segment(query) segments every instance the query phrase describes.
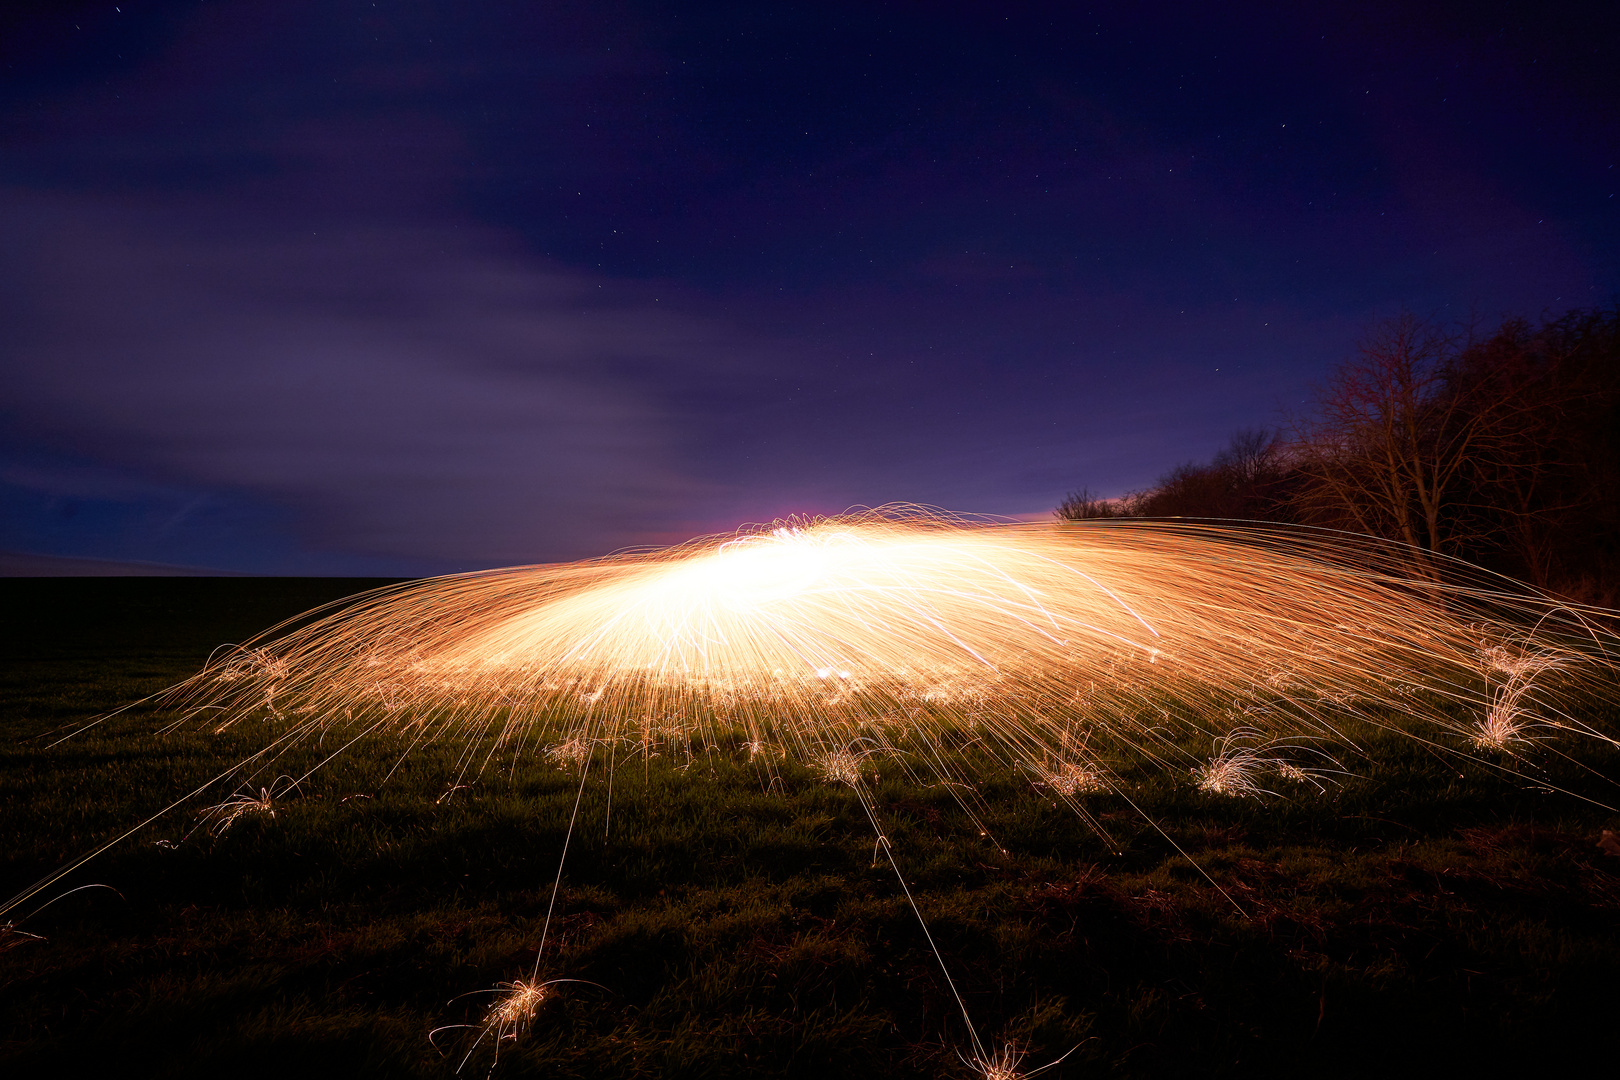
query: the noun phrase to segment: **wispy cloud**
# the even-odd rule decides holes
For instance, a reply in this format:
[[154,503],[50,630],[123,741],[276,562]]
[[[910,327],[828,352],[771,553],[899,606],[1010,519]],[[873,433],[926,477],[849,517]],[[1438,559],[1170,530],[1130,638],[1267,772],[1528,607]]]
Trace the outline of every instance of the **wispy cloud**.
[[[684,463],[688,436],[667,387],[726,377],[751,346],[740,331],[673,311],[666,291],[620,283],[534,260],[488,229],[414,224],[255,227],[239,220],[200,228],[170,202],[143,206],[10,192],[1,227],[14,259],[0,317],[14,328],[0,384],[18,430],[36,441],[135,468],[154,482],[243,492],[289,511],[304,541],[356,553],[439,562],[511,563],[591,554],[682,528],[706,487]],[[83,483],[57,471],[64,490]]]

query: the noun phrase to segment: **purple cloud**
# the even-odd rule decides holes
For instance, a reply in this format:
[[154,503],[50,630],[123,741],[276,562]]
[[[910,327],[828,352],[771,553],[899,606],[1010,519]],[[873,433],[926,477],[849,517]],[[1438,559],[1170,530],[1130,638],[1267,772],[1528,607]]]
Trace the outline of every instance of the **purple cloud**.
[[692,528],[694,505],[713,489],[687,463],[687,421],[660,391],[673,369],[693,383],[738,377],[746,351],[759,346],[733,327],[676,311],[669,291],[620,283],[524,256],[494,230],[444,225],[357,224],[196,227],[182,207],[117,205],[108,201],[10,192],[3,224],[6,247],[25,256],[13,262],[3,318],[22,333],[11,342],[0,384],[23,429],[36,440],[122,463],[164,483],[236,490],[292,510],[305,541],[369,555],[490,564],[573,557]]

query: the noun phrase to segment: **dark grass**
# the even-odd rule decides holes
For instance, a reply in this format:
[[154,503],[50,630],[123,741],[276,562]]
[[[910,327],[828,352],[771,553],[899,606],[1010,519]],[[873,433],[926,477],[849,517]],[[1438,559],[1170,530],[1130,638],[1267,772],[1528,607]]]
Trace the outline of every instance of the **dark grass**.
[[[1542,1071],[1611,1058],[1620,953],[1620,862],[1595,844],[1617,815],[1545,788],[1550,783],[1615,802],[1616,755],[1593,743],[1566,745],[1593,774],[1543,752],[1526,780],[1366,726],[1340,786],[1260,803],[1199,795],[1185,774],[1125,769],[1126,792],[1167,837],[1117,795],[1086,798],[1112,843],[1013,774],[982,771],[976,801],[987,838],[947,788],[911,782],[879,758],[872,797],[901,865],[986,1042],[1018,1041],[1037,1064],[1079,1046],[1052,1076],[1329,1075]],[[436,1026],[477,1020],[495,982],[529,975],[579,777],[538,759],[505,759],[447,798],[456,749],[443,745],[414,753],[384,786],[401,746],[379,738],[357,746],[278,803],[275,816],[245,816],[218,838],[195,826],[205,798],[122,843],[40,898],[99,882],[46,908],[0,939],[0,1073],[24,1077],[95,1068],[162,1076],[450,1076],[470,1041],[465,1030],[426,1036]],[[651,760],[616,754],[610,817],[602,756],[586,789],[542,972],[597,983],[561,985],[525,1039],[500,1047],[500,1076],[962,1076],[966,1036],[936,963],[853,794],[789,762],[773,781],[732,744],[707,753],[666,746]],[[161,716],[134,711],[49,750],[38,737],[167,686],[195,670],[209,650],[368,583],[282,580],[0,581],[9,621],[0,738],[0,888],[9,896],[262,746],[272,728],[153,735]],[[487,1042],[462,1073],[482,1077],[492,1066]],[[1202,867],[1244,908],[1241,916],[1197,869]]]

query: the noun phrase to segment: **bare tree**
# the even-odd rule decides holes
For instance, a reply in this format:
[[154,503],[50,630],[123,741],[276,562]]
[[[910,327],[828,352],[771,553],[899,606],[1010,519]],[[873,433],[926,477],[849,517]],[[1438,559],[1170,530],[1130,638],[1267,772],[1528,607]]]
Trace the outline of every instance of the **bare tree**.
[[1060,520],[1079,520],[1095,518],[1106,518],[1120,516],[1120,512],[1114,503],[1109,500],[1092,495],[1087,487],[1069,494],[1053,513]]
[[1189,462],[1164,473],[1152,487],[1107,501],[1080,490],[1056,510],[1058,517],[1197,517],[1296,522],[1356,530],[1409,544],[1414,572],[1423,577],[1435,570],[1433,554],[1456,556],[1593,603],[1620,608],[1620,307],[1575,311],[1537,326],[1511,318],[1486,335],[1464,339],[1407,314],[1372,326],[1349,358],[1318,391],[1311,412],[1290,424],[1289,438],[1261,430],[1238,431],[1209,464]]
[[1454,342],[1433,325],[1407,313],[1375,325],[1359,344],[1356,356],[1339,367],[1316,395],[1317,414],[1294,422],[1298,470],[1309,480],[1299,495],[1309,513],[1368,533],[1402,541],[1414,549],[1419,563],[1427,564],[1424,552],[1451,552],[1466,540],[1467,524],[1449,511],[1472,458],[1499,437],[1500,401],[1470,400],[1446,379],[1446,364],[1455,352]]
[[1602,517],[1602,504],[1612,501],[1612,489],[1601,463],[1616,456],[1602,449],[1604,417],[1612,415],[1615,390],[1613,342],[1603,340],[1616,327],[1613,314],[1576,313],[1536,329],[1523,319],[1510,319],[1489,337],[1468,344],[1445,369],[1452,392],[1471,409],[1488,408],[1490,435],[1469,458],[1468,511],[1490,524],[1493,535],[1479,548],[1482,556],[1493,547],[1510,555],[1510,568],[1540,587],[1552,587],[1560,563],[1581,547],[1579,534]]
[[1053,512],[1063,521],[1102,517],[1183,517],[1258,520],[1289,520],[1279,494],[1287,478],[1286,447],[1279,435],[1263,428],[1239,430],[1209,464],[1186,462],[1161,475],[1152,487],[1109,500],[1093,497],[1087,488],[1071,493]]
[[1240,429],[1233,434],[1227,446],[1216,454],[1212,463],[1215,468],[1228,474],[1234,484],[1254,488],[1276,478],[1281,473],[1280,462],[1283,444],[1279,434],[1268,429]]

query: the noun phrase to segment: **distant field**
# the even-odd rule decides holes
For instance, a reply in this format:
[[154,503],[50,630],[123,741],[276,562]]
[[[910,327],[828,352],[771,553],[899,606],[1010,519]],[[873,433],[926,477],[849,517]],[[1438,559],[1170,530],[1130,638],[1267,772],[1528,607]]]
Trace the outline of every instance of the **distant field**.
[[[1125,770],[1137,811],[1116,795],[1088,799],[1112,844],[1016,775],[980,771],[986,838],[946,790],[884,775],[873,796],[902,867],[986,1043],[1026,1046],[1031,1067],[1078,1047],[1049,1077],[1535,1073],[1612,1058],[1620,958],[1620,860],[1597,845],[1620,814],[1367,726],[1337,788],[1259,803],[1198,794],[1184,775]],[[380,738],[349,750],[265,815],[246,815],[220,837],[197,825],[205,798],[130,838],[40,898],[93,882],[0,935],[0,1074],[22,1077],[88,1069],[162,1076],[450,1076],[467,1050],[468,1032],[429,1030],[477,1020],[488,996],[462,996],[529,973],[579,775],[542,758],[500,759],[467,787],[449,792],[458,747],[418,749],[383,785],[403,746]],[[613,786],[591,779],[568,859],[544,974],[599,983],[563,985],[524,1040],[502,1045],[496,1075],[564,1077],[965,1077],[966,1034],[935,961],[852,793],[785,762],[775,783],[735,744],[712,750],[663,742],[650,759],[615,749]],[[0,579],[6,619],[0,712],[0,892],[8,897],[265,744],[271,727],[153,734],[164,717],[135,711],[51,749],[41,737],[165,687],[195,671],[213,647],[377,582],[310,579]],[[1538,779],[1614,804],[1620,754],[1588,742],[1537,755]],[[461,1074],[482,1077],[492,1065],[487,1041]],[[1206,870],[1245,910],[1238,913],[1197,869]]]

